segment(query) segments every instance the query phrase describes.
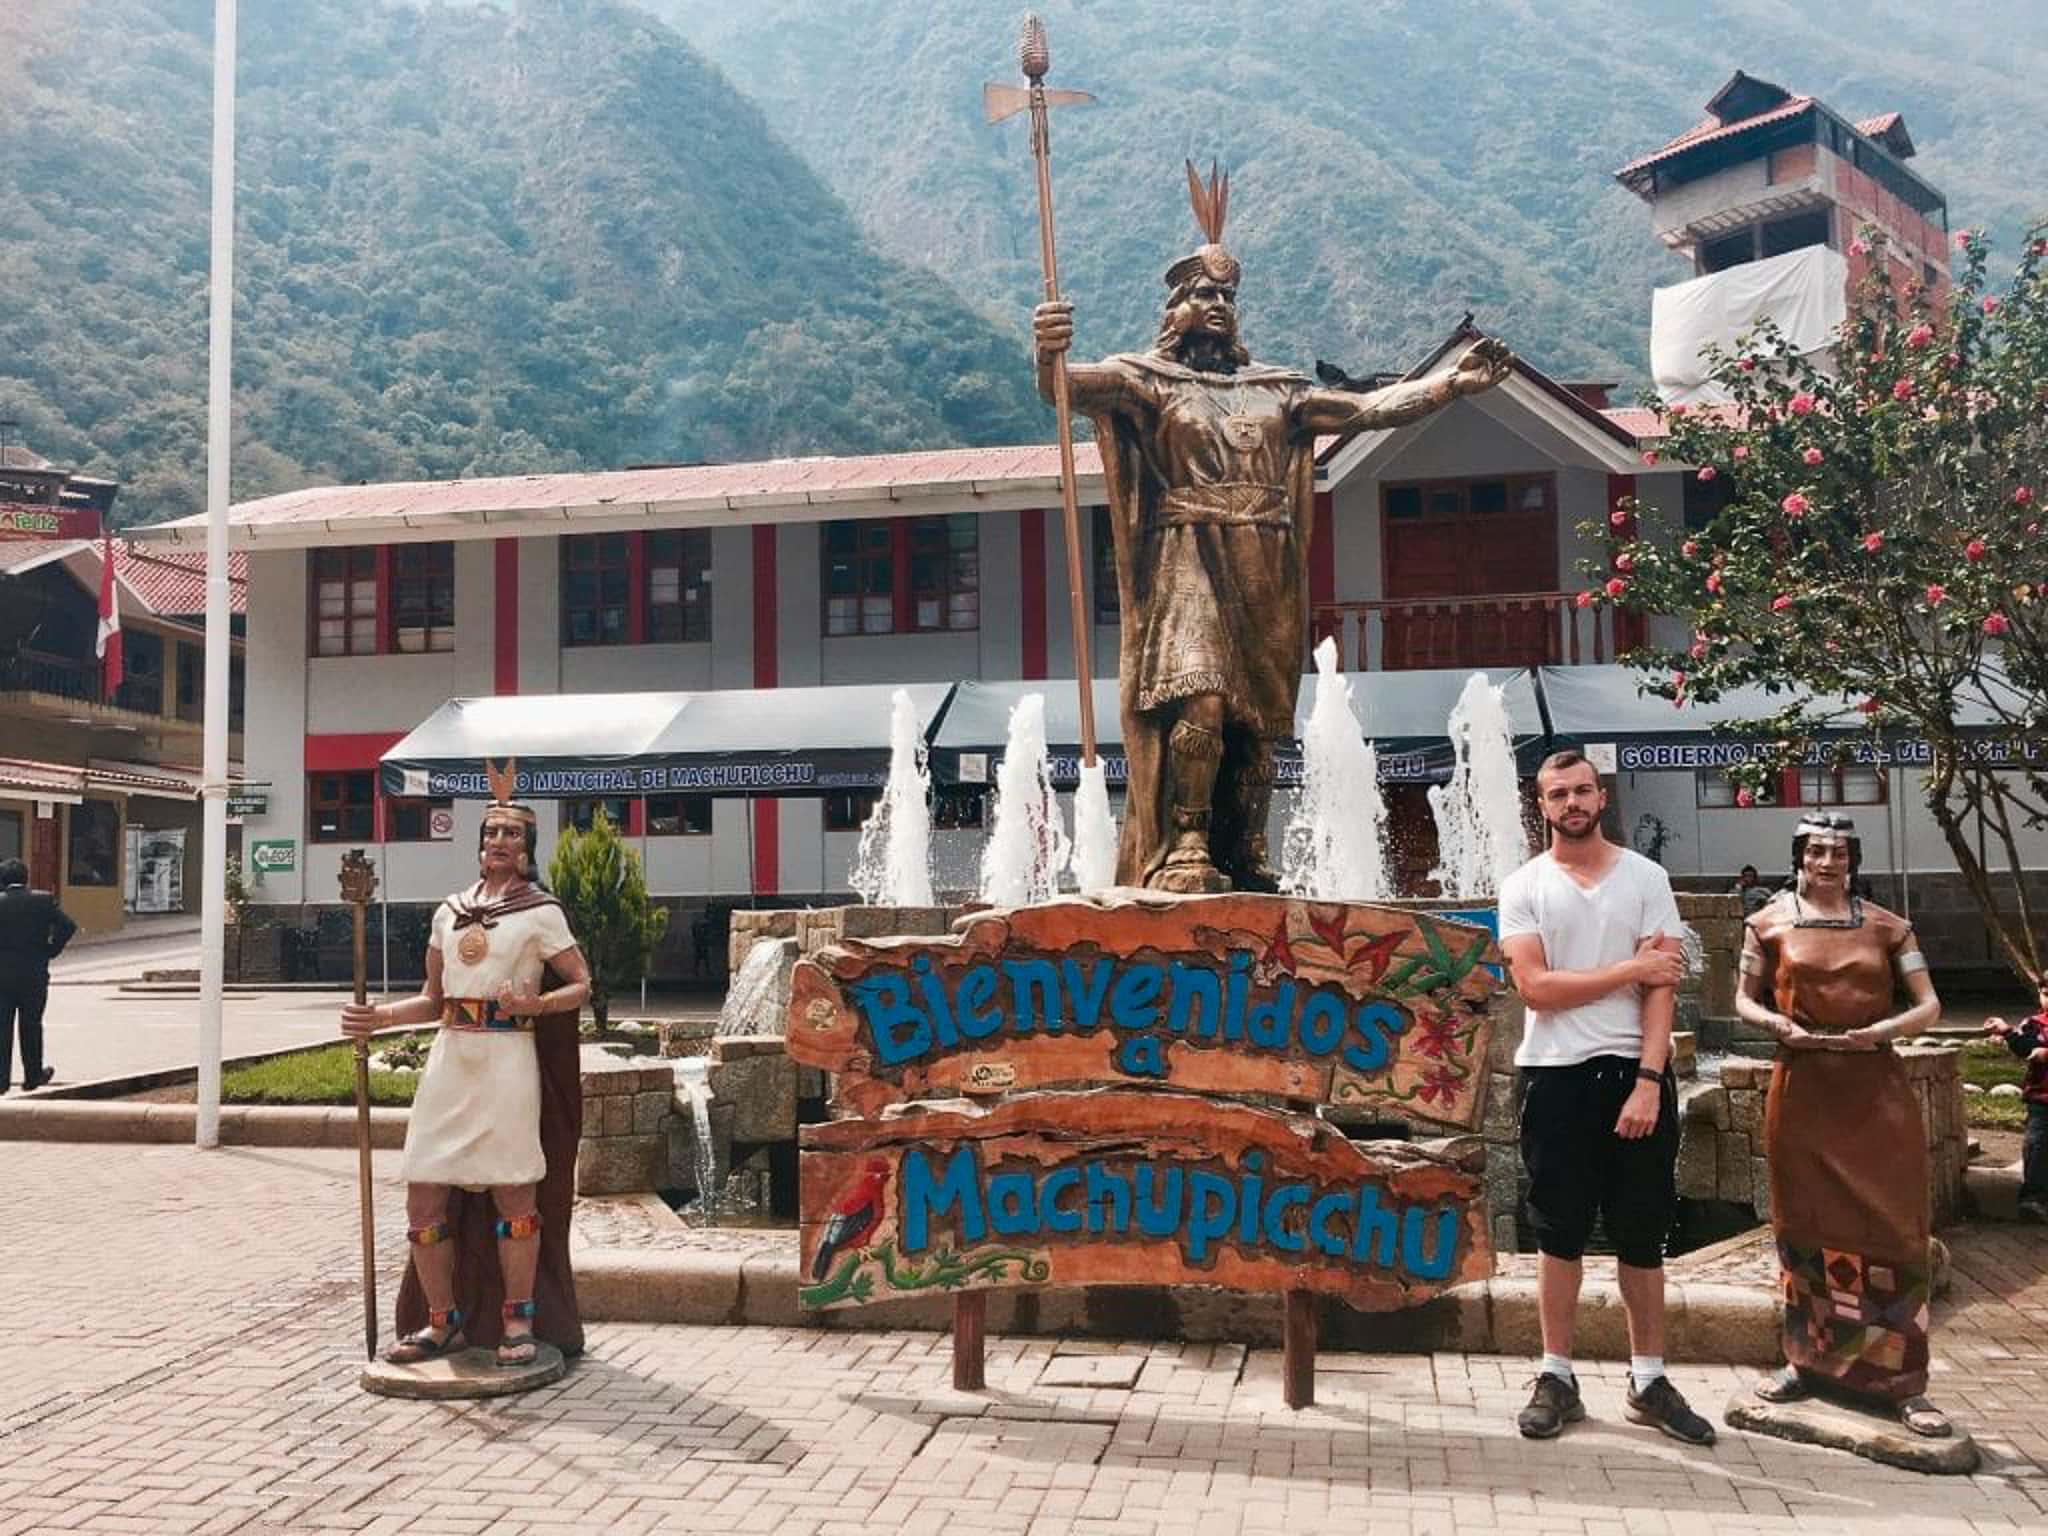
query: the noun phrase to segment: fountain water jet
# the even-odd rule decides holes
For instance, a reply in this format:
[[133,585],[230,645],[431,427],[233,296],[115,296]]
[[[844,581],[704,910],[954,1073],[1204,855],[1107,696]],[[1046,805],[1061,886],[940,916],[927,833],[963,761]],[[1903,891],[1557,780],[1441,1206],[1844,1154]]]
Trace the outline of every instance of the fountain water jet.
[[1439,838],[1439,865],[1431,872],[1443,896],[1459,900],[1495,896],[1503,880],[1530,857],[1514,754],[1512,728],[1506,712],[1503,690],[1490,685],[1484,673],[1474,672],[1467,681],[1449,717],[1447,729],[1455,758],[1450,781],[1429,791],[1428,797]]
[[1109,889],[1115,882],[1117,828],[1109,802],[1104,766],[1099,757],[1093,765],[1083,764],[1074,799],[1075,826],[1071,865],[1078,889],[1085,894]]
[[1335,641],[1326,637],[1315,649],[1317,679],[1315,700],[1304,735],[1305,781],[1285,833],[1283,848],[1283,890],[1321,900],[1382,901],[1390,896],[1384,847],[1385,810],[1379,788],[1376,752],[1367,740],[1353,706],[1352,688],[1339,671]]
[[863,826],[850,879],[851,886],[864,904],[902,907],[929,907],[934,900],[930,863],[931,826],[928,771],[922,728],[909,692],[899,688],[892,696],[890,769],[886,789]]
[[1018,906],[1048,900],[1057,894],[1059,873],[1068,863],[1070,847],[1051,784],[1043,694],[1025,694],[1012,710],[1004,756],[998,773],[993,825],[981,864],[981,898],[995,906]]

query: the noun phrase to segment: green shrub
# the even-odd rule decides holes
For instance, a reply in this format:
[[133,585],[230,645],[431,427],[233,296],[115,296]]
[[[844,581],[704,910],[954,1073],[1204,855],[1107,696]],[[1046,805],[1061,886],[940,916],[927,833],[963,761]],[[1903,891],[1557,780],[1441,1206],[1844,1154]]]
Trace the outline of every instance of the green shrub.
[[[224,1103],[284,1105],[352,1105],[354,1101],[353,1047],[345,1041],[324,1048],[230,1068],[223,1074],[222,1097]],[[369,1076],[370,1101],[375,1106],[410,1107],[418,1077],[412,1074],[372,1071]]]

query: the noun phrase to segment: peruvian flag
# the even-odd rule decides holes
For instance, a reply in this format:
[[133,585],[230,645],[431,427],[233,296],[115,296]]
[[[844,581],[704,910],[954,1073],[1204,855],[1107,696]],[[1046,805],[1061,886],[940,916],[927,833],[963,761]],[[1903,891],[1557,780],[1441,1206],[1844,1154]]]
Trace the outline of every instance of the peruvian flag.
[[95,651],[101,663],[102,698],[110,697],[118,690],[123,678],[121,626],[117,595],[112,535],[109,530],[103,536],[102,563]]

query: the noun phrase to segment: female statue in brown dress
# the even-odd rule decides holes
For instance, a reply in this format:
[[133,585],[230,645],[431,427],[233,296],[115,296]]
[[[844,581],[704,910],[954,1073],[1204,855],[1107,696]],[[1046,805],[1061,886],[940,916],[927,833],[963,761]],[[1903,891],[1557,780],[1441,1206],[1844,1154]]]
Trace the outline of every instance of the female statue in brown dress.
[[[1928,1377],[1930,1188],[1925,1132],[1915,1095],[1890,1041],[1930,1026],[1940,1007],[1911,927],[1904,919],[1851,894],[1861,848],[1848,817],[1814,812],[1800,823],[1793,841],[1794,886],[1747,919],[1736,1008],[1744,1021],[1774,1034],[1781,1046],[1769,1094],[1765,1131],[1774,1229],[1783,1281],[1785,1367],[1756,1384],[1757,1395],[1774,1402],[1793,1401],[1819,1386],[1887,1405],[1907,1427],[1923,1436],[1948,1436],[1951,1425],[1923,1396]],[[1900,988],[1911,1002],[1894,1012]]]

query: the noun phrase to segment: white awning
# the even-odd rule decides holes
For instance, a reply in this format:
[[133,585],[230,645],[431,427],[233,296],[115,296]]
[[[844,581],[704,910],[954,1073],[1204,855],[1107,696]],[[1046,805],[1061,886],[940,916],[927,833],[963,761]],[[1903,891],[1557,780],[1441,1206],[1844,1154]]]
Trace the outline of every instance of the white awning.
[[1848,269],[1845,257],[1825,246],[1811,246],[1653,291],[1650,360],[1656,389],[1667,403],[1693,404],[1726,400],[1728,396],[1710,383],[1701,350],[1711,342],[1729,348],[1761,319],[1771,320],[1798,354],[1827,369],[1829,352],[1847,312]]

